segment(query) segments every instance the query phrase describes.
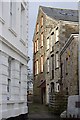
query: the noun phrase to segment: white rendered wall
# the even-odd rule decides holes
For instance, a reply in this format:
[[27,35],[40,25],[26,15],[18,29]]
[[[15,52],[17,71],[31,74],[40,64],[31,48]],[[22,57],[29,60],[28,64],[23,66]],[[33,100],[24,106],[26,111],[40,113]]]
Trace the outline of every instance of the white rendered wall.
[[[16,29],[10,27],[10,20],[9,11],[10,3],[8,2],[4,2],[2,7],[1,1],[0,3],[0,120],[3,118],[7,118],[17,116],[21,114],[23,114],[28,113],[27,102],[27,63],[28,59],[27,52],[27,42],[26,23],[27,18],[26,15],[27,9],[25,5],[22,1],[22,3],[25,7],[25,11],[24,16],[25,16],[24,23],[24,36],[23,41],[21,40],[20,31],[20,20],[21,4],[20,2],[16,2]],[[9,95],[7,91],[8,79],[8,58],[10,57],[14,59],[11,62],[11,87]],[[19,77],[20,68],[20,64],[22,64],[21,69],[21,88],[19,84],[20,75]],[[3,6],[3,10],[1,9]],[[8,99],[9,96],[9,101]]]

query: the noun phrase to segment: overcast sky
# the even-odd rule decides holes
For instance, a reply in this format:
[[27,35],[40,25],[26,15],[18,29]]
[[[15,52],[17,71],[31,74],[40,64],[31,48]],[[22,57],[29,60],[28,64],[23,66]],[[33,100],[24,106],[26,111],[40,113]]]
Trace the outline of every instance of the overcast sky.
[[[28,54],[29,54],[31,60],[29,62],[29,64],[28,64],[31,70],[33,69],[33,64],[32,66],[33,62],[32,64],[33,58],[33,41],[32,43],[34,31],[37,18],[38,10],[40,5],[45,6],[47,6],[55,8],[59,8],[74,9],[78,9],[78,0],[66,0],[69,2],[59,2],[62,0],[56,0],[56,3],[55,0],[53,0],[55,2],[52,2],[53,1],[51,0],[45,0],[44,1],[44,2],[41,2],[40,1],[43,1],[43,0],[38,0],[34,1],[36,0],[30,0],[29,3],[29,42],[28,46],[29,44],[28,50],[29,50]],[[37,1],[39,1],[38,3]],[[47,1],[46,3],[45,1]],[[50,2],[48,1],[50,1],[52,1]]]

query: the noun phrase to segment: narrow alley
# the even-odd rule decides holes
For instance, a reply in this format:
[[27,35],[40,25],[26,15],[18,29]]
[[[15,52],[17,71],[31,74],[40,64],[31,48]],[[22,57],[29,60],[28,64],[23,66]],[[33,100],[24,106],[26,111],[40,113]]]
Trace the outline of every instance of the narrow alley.
[[49,110],[48,106],[46,106],[41,104],[35,103],[37,104],[29,103],[28,106],[29,106],[29,110],[28,119],[31,120],[60,120],[60,117],[52,114],[51,113]]

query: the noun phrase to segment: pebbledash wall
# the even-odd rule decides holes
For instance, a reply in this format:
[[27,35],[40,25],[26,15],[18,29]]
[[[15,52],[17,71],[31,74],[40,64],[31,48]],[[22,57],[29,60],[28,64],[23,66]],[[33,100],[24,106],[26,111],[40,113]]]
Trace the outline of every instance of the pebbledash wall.
[[27,22],[28,17],[27,14],[28,8],[28,4],[27,2],[23,2],[23,0],[20,1],[22,2],[0,2],[0,120],[5,119],[12,117],[19,116],[19,115],[28,113],[27,100],[27,65],[29,58],[27,54],[27,47],[28,40],[27,35],[28,31],[27,30],[28,26]]

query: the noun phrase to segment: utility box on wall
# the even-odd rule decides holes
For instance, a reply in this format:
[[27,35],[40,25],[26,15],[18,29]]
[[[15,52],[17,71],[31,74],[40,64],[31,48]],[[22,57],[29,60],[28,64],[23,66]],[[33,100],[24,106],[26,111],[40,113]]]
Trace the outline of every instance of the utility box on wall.
[[80,96],[79,95],[75,95],[73,96],[69,96],[68,101],[67,113],[67,117],[70,118],[70,117],[75,118],[80,118]]

